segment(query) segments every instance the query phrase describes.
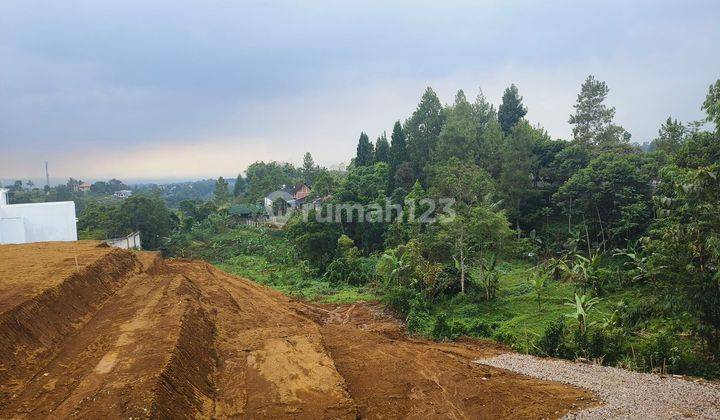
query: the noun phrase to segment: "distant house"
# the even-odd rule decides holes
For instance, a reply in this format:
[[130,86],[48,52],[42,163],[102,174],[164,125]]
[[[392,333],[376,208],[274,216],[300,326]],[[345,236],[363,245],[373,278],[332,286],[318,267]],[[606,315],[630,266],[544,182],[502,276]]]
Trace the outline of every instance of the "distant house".
[[114,197],[123,199],[126,198],[130,197],[132,195],[132,191],[130,190],[121,190],[114,193]]
[[280,192],[285,194],[278,195],[277,192],[273,192],[264,198],[264,203],[265,207],[270,207],[277,206],[277,201],[281,200],[288,206],[286,207],[296,208],[304,204],[311,191],[309,187],[306,184],[302,183],[289,187],[284,187]]
[[83,182],[78,186],[78,190],[84,193],[90,191],[91,187],[91,184],[87,182]]

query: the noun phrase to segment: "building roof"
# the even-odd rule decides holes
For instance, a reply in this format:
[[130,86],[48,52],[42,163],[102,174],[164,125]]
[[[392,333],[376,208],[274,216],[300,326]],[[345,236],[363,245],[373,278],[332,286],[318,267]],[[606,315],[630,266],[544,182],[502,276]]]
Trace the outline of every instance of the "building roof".
[[284,191],[292,195],[293,195],[299,191],[303,187],[309,188],[306,184],[302,183],[300,183],[296,185],[283,188],[282,191]]

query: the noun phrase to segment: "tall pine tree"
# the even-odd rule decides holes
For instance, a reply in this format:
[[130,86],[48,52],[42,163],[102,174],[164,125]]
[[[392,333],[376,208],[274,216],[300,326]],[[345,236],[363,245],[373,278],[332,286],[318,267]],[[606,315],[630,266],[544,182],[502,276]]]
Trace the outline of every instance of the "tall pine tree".
[[383,162],[390,163],[390,147],[385,132],[376,140],[375,149],[375,162]]
[[505,90],[502,98],[502,102],[498,110],[498,120],[504,133],[509,133],[514,126],[526,115],[527,109],[522,103],[522,98],[519,94],[517,87],[513,84]]
[[218,204],[222,204],[228,202],[230,197],[229,188],[228,182],[221,176],[217,180],[215,186],[213,197],[214,201]]
[[433,153],[433,158],[434,162],[443,162],[454,157],[466,162],[475,162],[478,154],[477,133],[477,123],[472,105],[467,100],[463,91],[459,90],[456,96],[454,105],[446,110],[447,118],[436,147]]
[[242,176],[242,174],[238,174],[233,189],[233,196],[236,197],[242,196],[244,194],[246,187],[246,181]]
[[390,191],[393,191],[396,186],[395,181],[395,176],[397,171],[401,164],[410,160],[409,155],[407,150],[405,134],[400,121],[396,121],[391,135],[390,152],[390,160],[389,183]]
[[303,168],[302,170],[304,183],[308,185],[313,185],[314,177],[318,169],[315,164],[312,155],[308,152],[306,152],[303,159]]
[[532,184],[531,175],[535,158],[533,151],[536,133],[527,121],[522,121],[514,126],[510,134],[505,140],[502,151],[502,169],[499,186],[505,197],[505,205],[511,218],[519,228],[520,213],[523,203],[530,199],[532,195]]
[[430,161],[431,155],[431,151],[435,148],[441,131],[444,124],[444,117],[443,108],[437,95],[429,86],[424,93],[418,106],[411,116],[406,122],[404,129],[407,139],[407,146],[416,175],[424,180],[424,176],[426,168]]
[[368,137],[366,133],[361,132],[358,143],[357,149],[357,153],[355,161],[355,166],[368,166],[374,164],[374,150],[373,146]]

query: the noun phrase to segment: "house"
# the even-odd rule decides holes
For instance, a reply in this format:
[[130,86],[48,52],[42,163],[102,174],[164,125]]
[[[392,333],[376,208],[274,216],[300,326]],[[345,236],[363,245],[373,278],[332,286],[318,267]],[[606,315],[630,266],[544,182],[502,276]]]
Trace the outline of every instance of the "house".
[[119,190],[121,191],[116,191],[113,195],[115,196],[113,197],[124,199],[129,197],[132,195],[132,191],[130,190]]
[[277,208],[278,200],[281,200],[286,204],[282,207],[287,207],[296,208],[304,204],[311,191],[309,187],[306,184],[302,183],[289,187],[282,186],[284,187],[279,191],[274,192],[266,196],[263,201],[266,208],[276,206]]
[[78,190],[83,193],[87,192],[91,190],[91,184],[87,182],[83,182],[78,186]]
[[9,205],[7,196],[8,190],[0,188],[0,244],[15,244],[54,241],[77,241],[77,234],[75,205],[73,201],[19,204]]

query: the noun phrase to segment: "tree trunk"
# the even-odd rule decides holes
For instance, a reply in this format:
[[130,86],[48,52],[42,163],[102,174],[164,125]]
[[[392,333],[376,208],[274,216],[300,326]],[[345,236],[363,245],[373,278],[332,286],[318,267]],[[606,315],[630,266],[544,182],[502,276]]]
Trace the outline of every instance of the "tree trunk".
[[590,240],[589,238],[589,234],[586,221],[584,215],[583,217],[583,221],[586,235],[586,239],[588,251],[588,258],[592,259],[592,254]]
[[603,225],[597,205],[595,205],[596,212],[601,231],[601,235],[603,242],[603,250],[606,251],[606,238],[604,234],[604,230]]
[[461,294],[465,294],[465,262],[464,251],[462,247],[461,246],[460,253],[460,270],[461,278],[460,276],[461,284]]

